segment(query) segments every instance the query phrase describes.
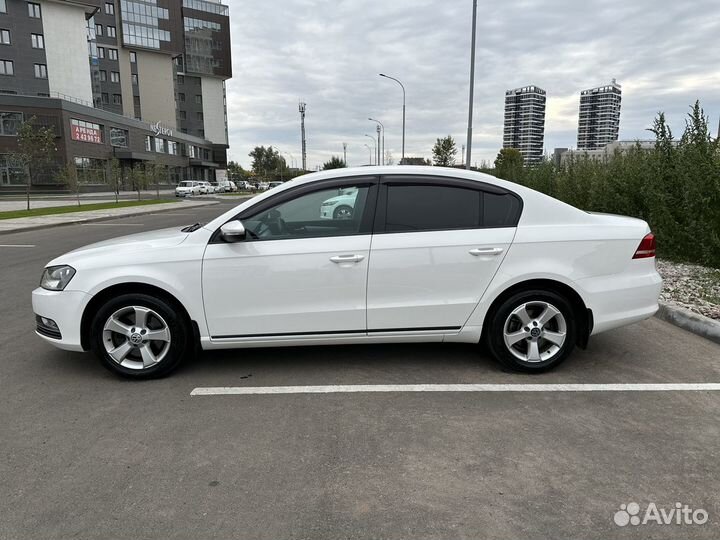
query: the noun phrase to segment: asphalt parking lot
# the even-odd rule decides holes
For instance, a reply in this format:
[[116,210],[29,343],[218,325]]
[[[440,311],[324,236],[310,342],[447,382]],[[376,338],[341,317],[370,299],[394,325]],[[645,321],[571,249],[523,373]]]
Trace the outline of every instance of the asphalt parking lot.
[[[632,392],[411,392],[190,396],[193,389],[210,387],[478,383],[720,383],[720,346],[655,319],[595,337],[586,351],[579,351],[556,371],[536,377],[504,372],[477,347],[453,344],[255,349],[206,353],[167,379],[139,383],[120,380],[103,369],[92,356],[56,350],[35,337],[30,295],[47,260],[78,246],[123,234],[206,221],[237,203],[224,203],[211,207],[151,215],[0,236],[3,286],[0,320],[0,538],[243,538],[264,539],[297,538],[716,538],[720,536],[720,391]],[[648,524],[617,526],[613,516],[631,501],[670,510],[677,502],[708,512],[705,524]],[[251,280],[239,275],[233,287],[251,286]]]

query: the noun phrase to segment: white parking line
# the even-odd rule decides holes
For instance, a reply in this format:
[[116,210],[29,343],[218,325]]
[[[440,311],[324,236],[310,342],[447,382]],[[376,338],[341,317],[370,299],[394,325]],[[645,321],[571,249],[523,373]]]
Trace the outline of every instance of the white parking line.
[[720,391],[720,383],[630,383],[628,384],[457,384],[355,385],[291,386],[243,387],[199,387],[192,390],[191,396],[275,394],[356,393],[381,392],[630,392],[653,391]]
[[36,245],[22,244],[13,245],[15,244],[10,244],[8,245],[0,245],[0,248],[32,248],[36,247]]

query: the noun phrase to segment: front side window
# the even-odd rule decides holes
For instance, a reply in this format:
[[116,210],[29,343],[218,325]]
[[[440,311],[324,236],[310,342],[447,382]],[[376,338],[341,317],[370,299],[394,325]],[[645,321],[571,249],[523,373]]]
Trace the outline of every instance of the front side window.
[[447,186],[398,184],[400,185],[387,185],[386,232],[410,232],[476,228],[480,226],[481,193],[474,190]]
[[247,230],[248,240],[270,240],[354,235],[361,233],[361,224],[370,188],[366,186],[345,186],[325,189],[304,194],[241,220]]

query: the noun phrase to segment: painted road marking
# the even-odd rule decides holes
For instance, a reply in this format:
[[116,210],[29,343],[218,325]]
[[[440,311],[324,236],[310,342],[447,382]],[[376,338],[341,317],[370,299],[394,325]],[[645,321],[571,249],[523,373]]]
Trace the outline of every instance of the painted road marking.
[[720,383],[630,383],[628,384],[417,384],[395,385],[391,384],[369,385],[341,385],[242,387],[199,387],[192,390],[191,396],[208,395],[244,395],[267,394],[361,393],[384,392],[629,392],[652,391],[720,391]]
[[36,247],[36,245],[24,244],[10,244],[6,245],[0,245],[0,248],[11,248],[15,247],[20,248],[32,248]]

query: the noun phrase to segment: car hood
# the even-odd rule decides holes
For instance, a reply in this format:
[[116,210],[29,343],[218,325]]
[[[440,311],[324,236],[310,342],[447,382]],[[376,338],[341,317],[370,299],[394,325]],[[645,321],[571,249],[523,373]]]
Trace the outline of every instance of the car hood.
[[51,261],[48,266],[56,264],[70,264],[86,257],[101,257],[105,255],[117,256],[119,251],[129,253],[159,249],[179,245],[187,238],[190,233],[181,231],[179,228],[175,227],[124,236],[91,244],[69,252]]

